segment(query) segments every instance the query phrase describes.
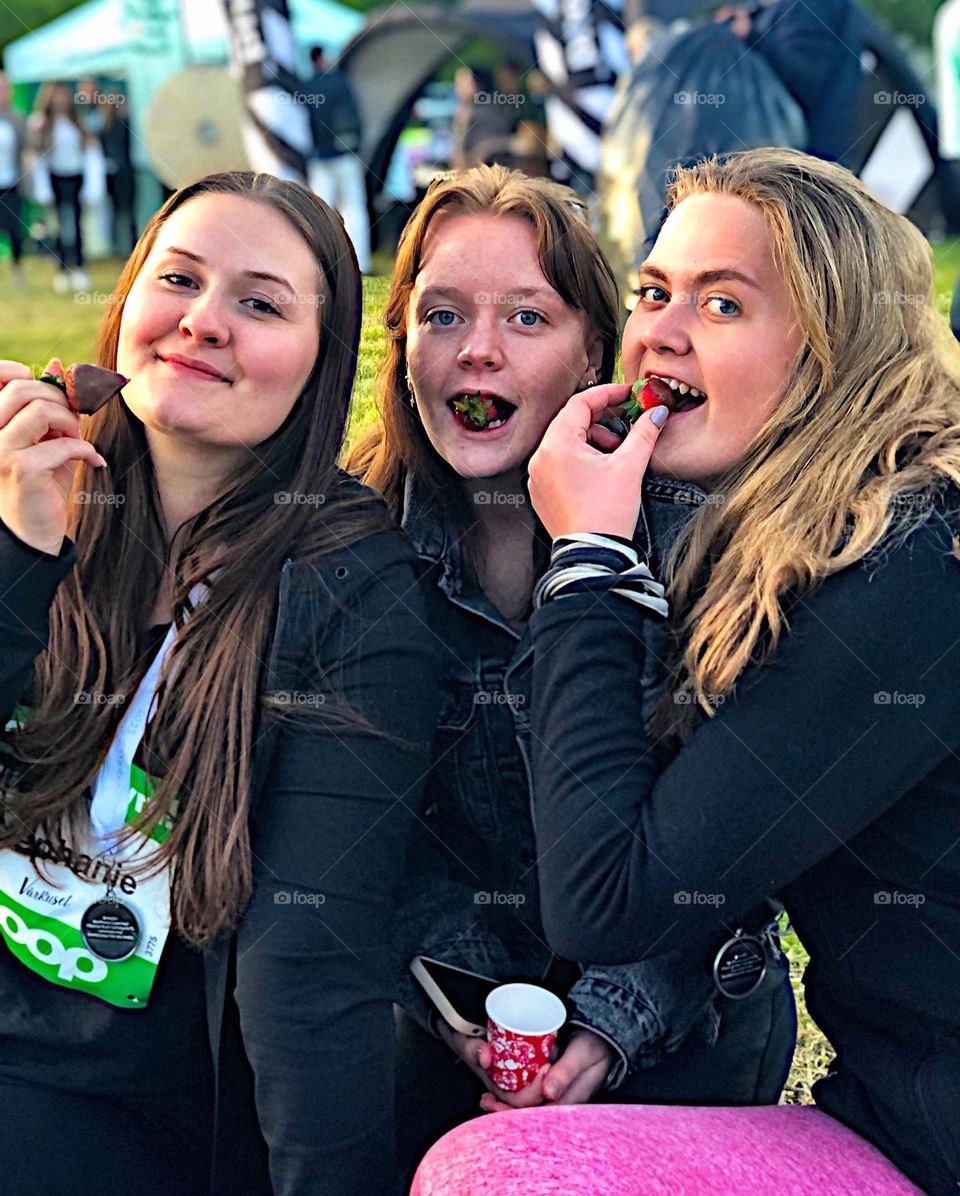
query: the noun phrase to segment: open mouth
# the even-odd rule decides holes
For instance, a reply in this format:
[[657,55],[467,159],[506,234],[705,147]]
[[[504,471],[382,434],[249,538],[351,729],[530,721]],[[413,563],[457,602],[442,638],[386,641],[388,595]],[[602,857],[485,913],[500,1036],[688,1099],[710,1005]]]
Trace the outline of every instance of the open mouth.
[[706,394],[688,384],[671,377],[652,374],[648,376],[648,387],[656,387],[657,405],[667,405],[672,414],[679,414],[702,406],[707,400]]
[[447,405],[457,423],[467,431],[475,432],[492,431],[505,425],[517,411],[516,405],[498,395],[479,391],[461,392],[448,400]]
[[672,414],[677,415],[687,413],[705,404],[708,396],[697,388],[676,378],[651,373],[637,380],[631,387],[630,395],[621,408],[622,417],[631,423],[635,423],[642,413],[660,405],[666,406]]

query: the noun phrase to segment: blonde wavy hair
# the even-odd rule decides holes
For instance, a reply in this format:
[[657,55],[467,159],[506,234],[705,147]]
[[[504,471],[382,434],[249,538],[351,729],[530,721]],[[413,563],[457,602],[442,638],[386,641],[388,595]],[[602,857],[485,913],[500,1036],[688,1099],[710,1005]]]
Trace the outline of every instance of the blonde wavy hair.
[[[736,196],[760,208],[805,341],[780,404],[736,466],[720,479],[715,496],[686,525],[663,564],[676,636],[674,683],[657,710],[655,729],[689,739],[700,710],[715,715],[718,696],[730,694],[747,665],[769,662],[787,622],[780,595],[803,596],[830,575],[899,543],[932,513],[941,489],[960,484],[960,354],[952,335],[933,307],[933,262],[927,241],[911,223],[874,199],[856,177],[838,166],[792,150],[765,148],[678,168],[668,192],[668,211],[692,195],[712,193]],[[680,689],[696,696],[695,703],[679,704],[672,699]],[[953,538],[953,553],[960,559],[960,540]]]

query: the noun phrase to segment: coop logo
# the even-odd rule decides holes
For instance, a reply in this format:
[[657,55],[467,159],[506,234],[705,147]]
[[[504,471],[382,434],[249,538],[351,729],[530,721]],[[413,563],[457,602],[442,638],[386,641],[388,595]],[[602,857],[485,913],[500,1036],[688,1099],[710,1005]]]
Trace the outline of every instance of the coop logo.
[[0,928],[8,941],[22,946],[41,963],[58,969],[57,976],[62,981],[71,982],[77,979],[90,983],[102,981],[108,974],[107,965],[82,948],[68,948],[54,935],[46,931],[29,927],[13,910],[0,903]]

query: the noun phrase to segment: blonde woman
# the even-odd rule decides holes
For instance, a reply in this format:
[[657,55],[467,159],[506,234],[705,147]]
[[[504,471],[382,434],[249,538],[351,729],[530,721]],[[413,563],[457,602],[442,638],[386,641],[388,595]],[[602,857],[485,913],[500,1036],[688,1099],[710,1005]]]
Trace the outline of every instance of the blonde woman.
[[[878,202],[845,170],[795,152],[764,148],[680,170],[670,193],[669,216],[640,275],[639,302],[624,335],[625,377],[658,375],[677,390],[643,416],[610,457],[595,451],[587,432],[600,409],[623,394],[611,388],[575,396],[553,423],[531,465],[531,496],[555,547],[533,616],[535,817],[546,936],[564,954],[616,962],[654,951],[662,939],[693,953],[707,942],[713,918],[709,902],[674,903],[675,889],[718,898],[731,915],[772,891],[780,895],[812,960],[805,980],[809,1006],[837,1053],[829,1072],[813,1088],[818,1108],[541,1110],[450,1134],[423,1165],[415,1192],[486,1191],[483,1174],[496,1174],[498,1193],[563,1191],[772,1191],[850,1193],[955,1193],[960,1177],[960,682],[956,658],[960,609],[960,376],[955,345],[933,309],[930,250],[917,230]],[[683,744],[668,768],[657,769],[642,722],[643,628],[660,616],[662,595],[630,543],[647,468],[702,485],[712,495],[684,529],[668,561],[666,598],[676,637],[675,680],[659,711],[658,730]],[[740,940],[717,954],[720,972],[763,962],[754,944]],[[606,570],[587,566],[602,545]],[[564,563],[578,549],[579,573]]]

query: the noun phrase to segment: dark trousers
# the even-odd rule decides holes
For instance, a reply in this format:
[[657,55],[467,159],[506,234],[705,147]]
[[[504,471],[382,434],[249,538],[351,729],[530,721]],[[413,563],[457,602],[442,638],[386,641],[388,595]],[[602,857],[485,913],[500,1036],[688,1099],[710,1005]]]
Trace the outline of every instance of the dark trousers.
[[[773,969],[755,995],[744,1001],[718,1000],[721,1023],[718,1040],[712,1047],[694,1032],[678,1049],[654,1067],[638,1071],[613,1092],[597,1095],[593,1103],[626,1103],[737,1106],[777,1103],[788,1076],[796,1038],[796,1012],[788,976],[779,969]],[[397,1073],[396,1096],[398,1152],[404,1181],[408,1186],[419,1161],[430,1146],[447,1131],[481,1113],[479,1101],[485,1089],[471,1071],[440,1040],[433,1038],[397,1007]]]
[[84,264],[81,224],[81,206],[79,197],[83,179],[81,175],[62,176],[51,173],[51,183],[54,194],[58,220],[58,229],[55,245],[55,254],[61,269],[65,269],[69,267],[82,268]]
[[21,260],[23,239],[21,217],[21,199],[16,186],[9,188],[0,188],[0,234],[6,233],[10,240],[13,261],[18,264]]
[[112,206],[112,247],[115,255],[125,258],[131,253],[136,243],[137,235],[134,211],[135,199],[135,179],[132,171],[117,171],[106,175],[107,190]]
[[5,1196],[103,1196],[104,1192],[131,1193],[141,1196],[205,1196],[209,1187],[209,1156],[210,1124],[201,1118],[188,1125],[183,1108],[196,1106],[194,1100],[181,1101],[178,1093],[121,1103],[103,1097],[85,1096],[5,1079],[0,1080],[0,1158],[3,1164],[0,1185]]

